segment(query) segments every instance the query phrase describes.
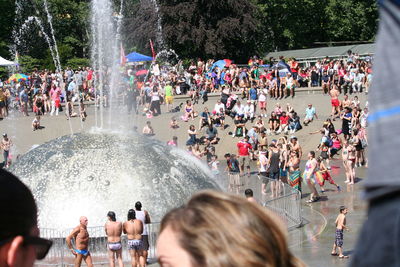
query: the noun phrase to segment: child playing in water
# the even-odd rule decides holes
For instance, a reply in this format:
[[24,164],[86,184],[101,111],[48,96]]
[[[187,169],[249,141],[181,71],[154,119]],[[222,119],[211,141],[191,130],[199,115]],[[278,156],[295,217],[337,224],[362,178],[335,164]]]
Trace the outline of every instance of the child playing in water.
[[177,120],[175,117],[172,117],[170,123],[170,128],[174,129],[178,129],[179,127]]
[[81,99],[80,102],[80,116],[82,121],[86,121],[85,120],[87,116],[86,109],[84,103],[83,104],[83,99]]
[[[346,255],[343,255],[343,230],[349,230],[349,229],[346,225],[346,215],[348,211],[346,207],[344,206],[340,206],[339,210],[340,212],[335,222],[336,225],[335,240],[331,254],[333,256],[338,256],[342,259],[348,258],[350,257]],[[339,253],[339,255],[336,253],[336,249],[338,249]]]

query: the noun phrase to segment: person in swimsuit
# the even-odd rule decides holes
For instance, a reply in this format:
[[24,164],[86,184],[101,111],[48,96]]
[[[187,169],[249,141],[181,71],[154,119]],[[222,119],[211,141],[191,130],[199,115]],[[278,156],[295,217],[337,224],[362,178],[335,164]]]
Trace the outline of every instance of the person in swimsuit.
[[8,168],[10,164],[9,156],[10,152],[10,151],[12,144],[11,140],[9,139],[6,133],[4,133],[3,136],[3,138],[0,144],[0,147],[3,151],[4,162],[3,166],[6,168]]
[[311,203],[315,202],[319,200],[319,196],[317,191],[315,187],[315,173],[317,169],[318,165],[318,164],[315,158],[315,152],[311,150],[308,154],[308,161],[307,161],[305,166],[305,170],[303,174],[303,178],[307,184],[311,192],[310,197],[310,198],[307,202],[307,203]]
[[194,119],[194,108],[192,102],[189,100],[187,100],[186,103],[184,110],[185,110],[185,114],[184,117],[188,119],[191,118],[192,118],[193,121]]
[[339,89],[338,91],[337,85],[333,85],[332,88],[329,93],[331,97],[331,101],[332,109],[331,116],[334,121],[336,117],[339,116],[340,112],[340,102],[338,98],[340,94]]
[[274,198],[279,196],[281,187],[280,186],[280,170],[281,152],[278,147],[274,144],[270,144],[270,148],[268,161],[269,171],[269,177],[271,180],[271,198]]
[[325,181],[329,181],[328,182],[336,187],[338,191],[341,191],[340,186],[335,183],[330,174],[328,169],[323,162],[324,159],[320,156],[317,158],[318,166],[318,170],[316,173],[317,179],[321,189],[322,194],[323,193],[325,192],[324,185]]
[[143,242],[142,238],[143,228],[143,222],[136,218],[136,214],[134,209],[129,209],[127,217],[127,221],[123,225],[123,233],[127,234],[128,240],[128,248],[131,258],[132,267],[144,267],[146,263],[143,254]]
[[117,259],[119,267],[123,267],[122,252],[121,236],[122,232],[122,223],[117,221],[116,220],[116,216],[114,212],[113,211],[109,211],[107,215],[108,219],[108,220],[105,225],[105,232],[107,237],[107,241],[108,255],[110,267],[115,267],[115,258]]
[[[82,216],[80,219],[80,224],[76,227],[73,230],[66,238],[66,243],[68,247],[71,252],[75,257],[74,266],[76,267],[80,267],[83,259],[88,267],[93,267],[92,259],[89,250],[88,252],[89,240],[89,234],[87,230],[88,220],[86,217]],[[75,244],[76,248],[74,250],[71,240],[75,238]]]
[[291,187],[300,191],[301,193],[301,188],[300,169],[300,160],[296,151],[291,151],[289,157],[289,159],[287,163],[287,166],[289,170],[289,180],[288,182]]
[[345,170],[346,175],[346,179],[345,183],[352,184],[354,184],[355,170],[354,171],[355,161],[355,149],[351,144],[350,145],[348,140],[344,140],[343,144],[342,153],[342,157],[343,163]]

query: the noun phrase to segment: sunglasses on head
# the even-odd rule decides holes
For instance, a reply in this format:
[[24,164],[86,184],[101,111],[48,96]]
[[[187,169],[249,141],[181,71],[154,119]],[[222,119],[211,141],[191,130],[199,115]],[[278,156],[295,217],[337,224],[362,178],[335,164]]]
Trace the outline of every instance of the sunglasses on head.
[[[28,236],[23,236],[24,240],[23,242],[23,246],[30,246],[30,245],[34,246],[37,260],[41,260],[45,258],[49,251],[53,243],[53,241],[46,239],[38,237]],[[1,246],[7,243],[13,239],[15,237],[11,237],[0,241],[0,246]]]

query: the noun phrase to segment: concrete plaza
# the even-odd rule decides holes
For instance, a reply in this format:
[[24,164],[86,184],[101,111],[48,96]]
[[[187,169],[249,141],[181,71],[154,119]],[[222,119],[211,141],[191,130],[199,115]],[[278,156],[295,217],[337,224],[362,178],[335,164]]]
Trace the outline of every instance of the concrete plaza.
[[[360,197],[363,187],[363,181],[366,176],[366,169],[362,167],[356,169],[357,183],[352,186],[346,186],[341,159],[332,161],[332,177],[342,188],[342,192],[337,192],[333,186],[325,185],[327,191],[321,201],[311,204],[306,204],[304,198],[302,202],[302,212],[305,223],[302,227],[289,231],[289,245],[294,254],[300,258],[309,266],[346,266],[349,260],[341,259],[330,255],[334,238],[335,227],[334,222],[338,213],[339,206],[344,205],[349,209],[348,220],[349,232],[345,232],[345,252],[351,256],[361,226],[365,218],[366,204]],[[32,113],[29,117],[24,117],[17,111],[11,112],[10,116],[0,122],[0,133],[7,132],[14,145],[12,151],[13,159],[25,153],[34,147],[61,136],[82,131],[91,131],[95,125],[100,125],[100,115],[94,106],[87,106],[88,119],[82,123],[79,118],[72,118],[68,120],[63,112],[58,116],[43,115],[41,123],[44,128],[33,132],[30,125],[34,117]],[[320,91],[306,90],[297,95],[294,99],[289,98],[277,101],[269,99],[267,108],[270,114],[276,103],[280,102],[283,108],[289,102],[303,119],[307,103],[311,103],[316,107],[318,119],[295,134],[298,138],[303,150],[303,161],[308,151],[315,150],[321,138],[320,134],[309,135],[322,127],[323,121],[328,118],[331,110],[330,100],[328,96],[322,95]],[[190,123],[198,127],[199,121],[198,117],[194,121],[184,122],[179,119],[182,113],[163,113],[162,115],[149,119],[155,131],[155,138],[165,143],[174,136],[178,136],[178,145],[183,149],[188,138],[187,131]],[[125,125],[127,130],[131,132],[136,125],[139,133],[148,119],[140,113],[136,115],[126,115],[126,107],[120,106],[119,110],[114,109],[109,113],[107,107],[102,114],[105,124],[110,121]],[[233,130],[231,118],[227,118],[226,123],[229,127],[223,131],[218,129],[221,140],[216,147],[216,151],[221,164],[221,168],[225,167],[223,155],[227,153],[236,153],[236,143],[241,139],[229,137],[228,132]],[[195,110],[200,113],[206,105],[211,111],[218,97],[211,97],[205,105],[196,105]],[[174,115],[179,121],[179,129],[174,130],[169,127],[169,121]],[[358,96],[364,107],[366,97],[360,94]],[[341,129],[341,121],[334,122],[336,129]],[[175,99],[175,105],[185,101],[185,98]],[[278,139],[280,136],[270,136],[269,140]],[[256,171],[255,161],[252,167],[252,171]],[[308,195],[308,191],[306,187],[303,194]],[[304,169],[304,162],[301,167]],[[165,107],[161,108],[165,112]],[[267,124],[267,119],[263,120]]]

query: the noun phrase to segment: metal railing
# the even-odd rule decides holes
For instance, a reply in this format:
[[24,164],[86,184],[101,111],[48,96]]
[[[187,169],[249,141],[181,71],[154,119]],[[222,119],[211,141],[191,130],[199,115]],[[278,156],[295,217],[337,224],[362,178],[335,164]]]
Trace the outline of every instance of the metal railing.
[[[281,181],[277,182],[269,178],[256,175],[251,175],[250,177],[244,176],[240,176],[240,184],[239,188],[233,188],[228,186],[228,191],[241,195],[243,195],[245,189],[252,189],[256,200],[265,207],[269,209],[281,218],[286,223],[288,230],[301,226],[303,222],[301,214],[301,193],[287,184]],[[278,192],[273,195],[271,189],[274,182],[278,188]]]
[[[61,266],[59,267],[73,266],[75,257],[68,248],[66,243],[65,238],[71,233],[72,229],[59,230],[46,228],[40,228],[40,235],[41,237],[49,239],[53,241],[53,245],[45,259],[35,263],[35,266]],[[89,233],[89,249],[93,262],[94,265],[108,264],[107,238],[105,234],[104,226],[99,226],[95,227],[88,227],[87,229]],[[147,229],[149,242],[148,261],[154,262],[156,258],[155,244],[159,230],[159,223],[152,223],[145,226]],[[124,262],[128,263],[132,259],[127,248],[127,238],[124,234],[122,237],[122,257]]]

